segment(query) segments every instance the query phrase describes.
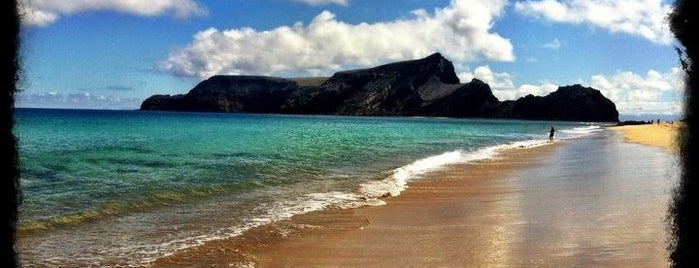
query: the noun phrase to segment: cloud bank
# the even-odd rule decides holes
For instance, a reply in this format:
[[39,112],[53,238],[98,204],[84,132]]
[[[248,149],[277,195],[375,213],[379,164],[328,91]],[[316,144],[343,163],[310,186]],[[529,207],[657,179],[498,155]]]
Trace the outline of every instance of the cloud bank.
[[453,0],[446,8],[436,8],[433,13],[422,9],[413,11],[410,17],[387,22],[351,24],[339,21],[333,13],[324,11],[315,17],[308,25],[298,22],[291,26],[283,26],[266,31],[260,31],[250,28],[241,28],[222,30],[211,28],[196,33],[189,45],[171,52],[168,58],[159,63],[161,68],[178,76],[205,78],[218,74],[248,74],[271,75],[299,74],[308,75],[325,75],[349,67],[367,67],[391,61],[421,58],[438,51],[455,62],[468,62],[478,60],[503,61],[513,61],[515,57],[510,41],[491,31],[495,19],[503,15],[506,0],[485,0],[473,1]]
[[[669,72],[663,73],[650,69],[646,74],[642,75],[627,71],[620,71],[611,75],[600,74],[592,76],[588,79],[574,82],[597,89],[606,97],[615,103],[619,112],[625,115],[658,114],[670,114],[679,115],[682,111],[683,89],[682,71],[678,68],[673,68]],[[498,73],[491,70],[489,66],[480,66],[471,71],[462,72],[458,75],[462,81],[469,81],[473,78],[477,78],[489,84],[495,96],[501,100],[513,100],[530,94],[538,96],[544,96],[558,89],[559,84],[548,82],[537,84],[524,84],[516,86],[514,81],[514,76],[506,72]]]
[[45,26],[54,23],[62,16],[91,11],[113,11],[142,16],[172,15],[179,18],[185,18],[193,16],[201,16],[207,14],[207,10],[202,6],[193,0],[162,0],[142,1],[120,0],[19,0],[19,11],[21,16],[22,24],[26,26]]
[[682,106],[683,94],[682,90],[683,86],[682,73],[679,68],[673,68],[670,72],[662,73],[652,70],[648,71],[645,75],[640,75],[629,71],[619,72],[612,75],[595,75],[591,77],[590,82],[591,86],[600,90],[606,96],[616,103],[618,111],[623,111],[627,114],[631,114],[635,115],[649,113],[680,114],[682,110]]
[[667,25],[666,17],[672,11],[671,4],[663,4],[661,0],[573,0],[567,1],[551,0],[529,1],[517,2],[514,7],[515,11],[525,16],[546,20],[557,23],[580,24],[586,24],[605,29],[612,33],[621,33],[638,36],[659,44],[671,44],[673,36]]
[[24,108],[60,108],[73,109],[77,108],[86,109],[138,109],[142,100],[135,98],[128,98],[108,95],[94,94],[87,92],[82,92],[65,94],[54,92],[39,94],[27,94],[21,93],[16,96],[16,106]]

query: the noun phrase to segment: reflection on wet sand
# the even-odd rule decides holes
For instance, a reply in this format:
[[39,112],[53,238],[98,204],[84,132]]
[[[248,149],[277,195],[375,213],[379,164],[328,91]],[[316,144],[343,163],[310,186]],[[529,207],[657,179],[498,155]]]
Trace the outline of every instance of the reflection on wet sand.
[[521,225],[512,225],[521,238],[511,240],[512,246],[518,256],[530,256],[530,261],[537,265],[588,266],[623,266],[664,267],[669,266],[666,250],[668,240],[664,221],[671,189],[678,176],[674,157],[660,149],[620,142],[614,133],[606,133],[593,138],[577,141],[560,147],[547,157],[548,165],[515,172],[514,178],[521,190],[518,199]]

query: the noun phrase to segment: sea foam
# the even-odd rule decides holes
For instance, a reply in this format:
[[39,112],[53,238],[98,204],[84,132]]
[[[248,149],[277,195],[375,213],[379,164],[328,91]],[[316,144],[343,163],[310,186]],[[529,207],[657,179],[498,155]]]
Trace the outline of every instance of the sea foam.
[[486,147],[473,151],[455,150],[417,160],[407,165],[394,169],[390,176],[382,180],[368,182],[360,185],[360,193],[370,199],[375,199],[392,196],[396,196],[406,189],[409,181],[422,178],[428,173],[445,167],[449,165],[466,163],[486,159],[495,158],[503,150],[517,148],[530,148],[544,145],[549,142],[545,140],[526,140],[499,145]]
[[596,125],[587,125],[589,126],[577,127],[568,129],[564,129],[560,130],[560,132],[565,134],[564,139],[570,139],[583,137],[599,131],[603,130],[602,126]]

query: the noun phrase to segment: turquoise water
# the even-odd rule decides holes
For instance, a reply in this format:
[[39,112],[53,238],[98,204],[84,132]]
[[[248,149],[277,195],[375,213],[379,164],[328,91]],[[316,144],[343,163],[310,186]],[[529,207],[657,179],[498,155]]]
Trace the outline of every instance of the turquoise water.
[[21,182],[24,199],[20,208],[19,241],[20,258],[25,265],[92,265],[115,264],[140,265],[172,252],[210,240],[238,235],[246,229],[301,213],[330,207],[351,207],[382,204],[381,196],[400,194],[410,180],[419,179],[430,171],[448,164],[495,157],[499,148],[542,145],[548,143],[548,129],[554,125],[557,139],[570,139],[599,130],[599,125],[586,123],[406,117],[366,117],[111,111],[17,109],[15,134],[19,137]]

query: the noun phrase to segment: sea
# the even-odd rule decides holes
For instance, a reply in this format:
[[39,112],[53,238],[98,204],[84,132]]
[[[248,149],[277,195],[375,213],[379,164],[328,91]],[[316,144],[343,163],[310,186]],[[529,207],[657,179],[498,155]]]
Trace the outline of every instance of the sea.
[[[382,205],[387,197],[399,195],[414,180],[439,178],[430,177],[431,173],[453,164],[496,158],[503,149],[542,146],[590,135],[602,130],[602,123],[422,117],[390,117],[137,111],[40,109],[17,108],[15,112],[15,135],[19,138],[21,202],[16,247],[21,265],[25,267],[61,266],[144,266],[163,256],[210,241],[238,236],[248,229],[286,219],[298,214],[330,208],[347,208]],[[550,127],[556,128],[554,142],[548,141]]]

